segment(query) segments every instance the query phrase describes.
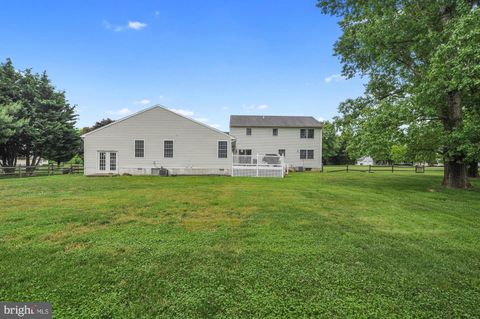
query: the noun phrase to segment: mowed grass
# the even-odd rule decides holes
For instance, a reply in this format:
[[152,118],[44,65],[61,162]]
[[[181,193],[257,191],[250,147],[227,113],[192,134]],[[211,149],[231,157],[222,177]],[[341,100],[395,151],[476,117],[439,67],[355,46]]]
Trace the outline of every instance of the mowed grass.
[[480,181],[473,181],[475,188],[468,190],[453,190],[440,188],[441,172],[417,174],[411,172],[387,173],[338,172],[334,173],[297,173],[282,179],[268,179],[213,177],[129,177],[89,178],[81,176],[58,176],[0,180],[0,301],[48,301],[53,303],[54,318],[216,318],[420,317],[429,318],[477,317],[480,313]]

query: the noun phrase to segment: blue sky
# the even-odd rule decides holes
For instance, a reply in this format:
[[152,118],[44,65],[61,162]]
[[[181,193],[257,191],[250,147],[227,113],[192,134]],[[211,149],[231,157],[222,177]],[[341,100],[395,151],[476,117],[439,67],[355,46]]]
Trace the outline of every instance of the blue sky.
[[105,117],[117,119],[154,104],[161,104],[223,130],[228,130],[229,114],[298,115],[310,115],[327,120],[336,114],[339,101],[362,94],[363,87],[361,79],[345,80],[339,76],[341,66],[337,58],[333,56],[333,44],[341,33],[334,18],[322,15],[314,0],[240,0],[110,1],[32,1],[3,1],[1,6],[0,57],[3,61],[10,56],[18,69],[30,67],[39,72],[46,70],[55,85],[66,92],[70,102],[77,105],[79,127],[89,125]]

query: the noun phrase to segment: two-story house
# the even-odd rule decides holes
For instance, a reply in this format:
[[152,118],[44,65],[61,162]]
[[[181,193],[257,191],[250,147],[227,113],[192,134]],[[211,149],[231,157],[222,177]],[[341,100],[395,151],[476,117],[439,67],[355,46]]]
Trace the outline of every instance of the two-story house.
[[234,155],[277,154],[284,156],[285,163],[292,167],[302,167],[306,169],[321,169],[322,165],[322,123],[310,116],[262,116],[240,115],[231,115],[230,120],[230,135],[236,139],[234,150]]

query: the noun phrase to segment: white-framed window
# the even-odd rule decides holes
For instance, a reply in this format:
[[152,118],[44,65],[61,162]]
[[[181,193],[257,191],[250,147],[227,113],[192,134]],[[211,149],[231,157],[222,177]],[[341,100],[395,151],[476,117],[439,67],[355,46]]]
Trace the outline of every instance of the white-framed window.
[[278,128],[273,128],[272,131],[272,135],[274,136],[278,136]]
[[314,137],[314,129],[309,129],[304,128],[300,129],[300,138],[306,138],[313,139]]
[[307,132],[307,138],[312,138],[313,140],[314,136],[314,129],[308,129]]
[[250,149],[239,149],[238,152],[239,155],[252,155],[252,150]]
[[164,140],[164,157],[167,158],[173,158],[173,150],[174,152],[173,145],[173,140]]
[[143,158],[145,155],[145,141],[143,140],[135,140],[134,144],[134,148],[135,158]]
[[218,141],[218,158],[227,158],[228,156],[228,142],[226,141]]
[[314,150],[300,150],[300,159],[314,159]]
[[300,138],[306,138],[306,129],[300,129]]
[[106,170],[106,152],[99,152],[99,170]]
[[248,136],[252,135],[252,128],[246,128],[246,135]]
[[110,152],[109,157],[110,155],[109,161],[110,167],[110,171],[116,171],[117,169],[117,153],[115,152]]

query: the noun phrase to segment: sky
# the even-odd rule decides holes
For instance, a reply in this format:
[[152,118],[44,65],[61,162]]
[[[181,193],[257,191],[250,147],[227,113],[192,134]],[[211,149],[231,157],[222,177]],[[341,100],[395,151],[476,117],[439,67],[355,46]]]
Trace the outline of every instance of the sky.
[[36,73],[46,70],[54,85],[60,90],[64,90],[70,103],[76,105],[78,127],[89,126],[103,118],[117,119],[156,104],[162,105],[219,129],[228,131],[229,115],[235,114],[282,115],[309,115],[327,121],[337,114],[338,103],[346,99],[363,94],[363,81],[359,79],[346,80],[341,75],[341,65],[338,57],[333,56],[333,45],[341,34],[335,18],[323,15],[315,5],[316,0],[233,0],[115,1],[73,0],[67,1],[1,0],[0,58],[3,63],[9,56],[17,69],[32,68]]

